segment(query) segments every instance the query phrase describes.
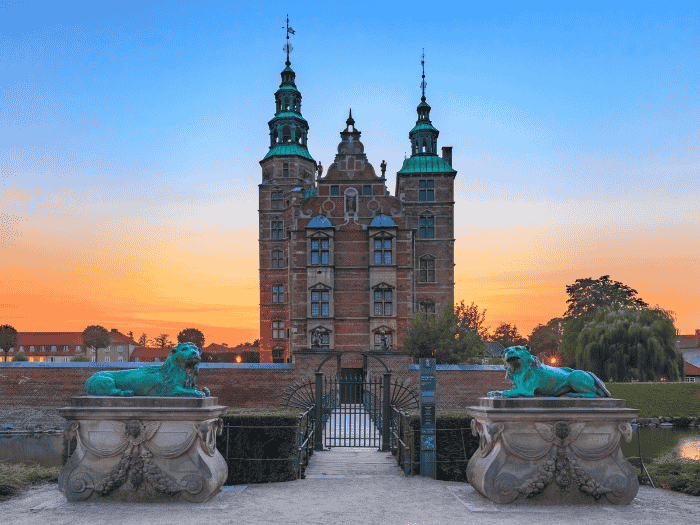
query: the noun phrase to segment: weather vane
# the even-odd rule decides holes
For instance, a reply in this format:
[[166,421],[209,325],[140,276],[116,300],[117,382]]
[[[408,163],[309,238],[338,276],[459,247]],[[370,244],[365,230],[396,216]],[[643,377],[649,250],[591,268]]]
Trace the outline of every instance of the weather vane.
[[283,47],[283,50],[286,51],[287,55],[286,65],[288,66],[291,64],[289,58],[289,53],[293,50],[293,46],[289,42],[289,34],[295,34],[295,31],[289,25],[289,19],[287,14],[286,36],[287,42]]
[[424,49],[423,47],[423,52],[421,56],[421,63],[423,71],[422,72],[422,81],[420,87],[421,85],[422,93],[422,101],[425,102],[425,89],[427,85],[425,81],[424,62],[425,55],[424,53]]

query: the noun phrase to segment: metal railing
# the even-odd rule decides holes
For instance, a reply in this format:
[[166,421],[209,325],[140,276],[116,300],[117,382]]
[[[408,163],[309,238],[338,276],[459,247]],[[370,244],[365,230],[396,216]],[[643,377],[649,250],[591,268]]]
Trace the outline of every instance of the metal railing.
[[[310,458],[313,454],[314,442],[315,420],[314,422],[315,405],[311,405],[304,413],[299,416],[299,420],[297,434],[298,469],[297,479],[302,479],[302,468],[308,464]],[[305,418],[306,422],[304,427],[302,426]]]
[[[405,475],[412,475],[414,462],[413,460],[414,434],[416,431],[412,429],[407,431],[410,435],[409,444],[404,443],[401,438],[404,434],[405,430],[404,425],[408,418],[408,414],[402,412],[392,405],[391,412],[390,447],[392,454],[396,456],[399,465],[403,470]],[[404,465],[401,467],[401,456],[403,456],[403,461]],[[402,453],[399,453],[399,447],[401,447]]]

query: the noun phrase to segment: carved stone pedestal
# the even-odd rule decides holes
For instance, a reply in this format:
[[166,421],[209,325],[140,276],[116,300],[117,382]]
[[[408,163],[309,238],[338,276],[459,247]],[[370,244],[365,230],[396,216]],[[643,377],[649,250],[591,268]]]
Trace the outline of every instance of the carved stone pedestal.
[[113,397],[85,396],[72,398],[70,407],[59,409],[60,415],[68,420],[65,432],[67,439],[77,437],[77,446],[60,473],[59,488],[68,501],[103,501],[107,500],[137,502],[177,501],[204,502],[217,493],[228,476],[227,464],[216,448],[216,436],[221,434],[222,421],[219,417],[228,407],[218,405],[216,397],[197,398],[187,397]]
[[484,398],[479,399],[479,406],[467,407],[472,417],[472,433],[480,436],[480,447],[470,460],[467,469],[468,482],[481,494],[496,503],[507,503],[529,499],[543,503],[591,503],[605,500],[617,504],[629,504],[637,494],[639,486],[636,473],[620,450],[619,441],[621,436],[629,441],[633,433],[629,422],[637,415],[637,410],[624,408],[624,400],[605,398],[538,397],[534,398]]

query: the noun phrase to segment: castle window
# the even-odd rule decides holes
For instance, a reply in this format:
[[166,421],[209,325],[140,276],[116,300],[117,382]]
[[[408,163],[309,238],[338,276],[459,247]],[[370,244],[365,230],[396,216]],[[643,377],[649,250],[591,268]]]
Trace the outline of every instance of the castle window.
[[[288,178],[289,176],[289,172],[288,163],[283,163],[283,178]],[[284,142],[286,142],[288,141],[288,137],[285,136]],[[288,130],[288,128],[284,128],[287,130]]]
[[391,238],[387,236],[388,237],[379,237],[374,239],[374,264],[392,265],[392,242]]
[[393,309],[392,305],[393,301],[393,292],[389,289],[374,289],[374,316],[392,316]]
[[434,181],[430,180],[419,180],[419,201],[425,202],[429,202],[434,201]]
[[272,253],[272,268],[284,268],[283,252],[280,250],[273,250]]
[[272,349],[273,364],[274,363],[283,363],[284,361],[284,348],[282,347],[277,347]]
[[425,314],[434,315],[435,313],[435,304],[433,301],[429,300],[424,300],[420,302],[419,303],[418,307],[420,312]]
[[331,196],[339,196],[339,186],[335,185],[331,186]]
[[[374,337],[374,346],[375,350],[382,350],[382,336],[381,332],[375,332]],[[386,342],[386,346],[391,348],[392,344],[392,332],[385,332]]]
[[434,238],[434,216],[421,216],[419,220],[419,230],[420,238]]
[[311,291],[311,316],[316,317],[329,317],[329,311],[330,291],[326,290]]
[[271,208],[274,210],[278,210],[282,209],[282,203],[283,193],[281,192],[272,192],[271,197]]
[[435,282],[435,260],[432,258],[425,258],[420,260],[420,282]]
[[329,239],[310,239],[311,253],[311,265],[325,265],[329,264]]
[[271,221],[271,238],[274,239],[282,239],[283,237],[283,221]]
[[[111,357],[107,356],[104,358],[104,362],[110,362],[110,358]],[[51,359],[53,360],[53,356]],[[158,359],[157,357],[156,359]]]
[[272,324],[272,338],[275,339],[284,339],[284,321],[273,321]]
[[372,194],[372,189],[371,185],[364,185],[363,188],[363,196],[371,196]]
[[275,303],[283,303],[284,301],[284,288],[283,284],[278,286],[273,286],[272,289],[272,302]]

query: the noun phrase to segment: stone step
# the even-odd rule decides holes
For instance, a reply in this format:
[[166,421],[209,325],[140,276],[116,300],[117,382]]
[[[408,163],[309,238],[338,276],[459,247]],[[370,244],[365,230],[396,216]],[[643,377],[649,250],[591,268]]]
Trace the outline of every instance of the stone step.
[[353,477],[394,476],[404,476],[403,471],[398,467],[395,457],[389,452],[381,452],[375,448],[335,447],[330,450],[318,451],[314,452],[305,471],[306,479],[335,479]]

